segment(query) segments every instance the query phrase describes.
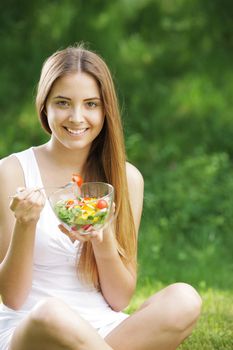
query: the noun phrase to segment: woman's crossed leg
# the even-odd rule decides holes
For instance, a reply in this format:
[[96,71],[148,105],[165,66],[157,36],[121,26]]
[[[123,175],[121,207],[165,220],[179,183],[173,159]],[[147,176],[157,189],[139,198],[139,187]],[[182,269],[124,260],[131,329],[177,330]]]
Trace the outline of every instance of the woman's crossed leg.
[[185,338],[190,335],[200,315],[202,301],[199,295],[194,288],[187,284],[183,283],[175,283],[165,288],[148,299],[137,311],[124,321],[108,335],[105,339],[114,350],[175,350]]
[[104,341],[94,329],[66,305],[61,301],[54,298],[48,298],[41,302],[17,328],[12,339],[10,350],[81,350],[174,350],[186,337],[190,335],[200,314],[201,305],[201,301],[200,297],[192,287],[183,283],[176,283],[162,290],[151,297],[141,306],[141,308],[124,321],[107,336]]
[[47,298],[38,304],[16,329],[13,335],[9,350],[92,350],[111,350],[111,348],[99,335],[94,328],[85,321],[79,315],[63,302],[56,298]]

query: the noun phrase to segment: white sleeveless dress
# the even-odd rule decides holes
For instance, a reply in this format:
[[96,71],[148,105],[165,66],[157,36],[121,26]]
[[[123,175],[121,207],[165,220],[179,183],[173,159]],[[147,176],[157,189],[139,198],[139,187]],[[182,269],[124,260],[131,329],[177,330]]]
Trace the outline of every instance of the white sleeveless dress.
[[[20,309],[16,311],[9,308],[3,304],[0,305],[0,350],[7,350],[13,333],[16,327],[39,301],[46,297],[55,297],[59,298],[74,310],[94,327],[103,338],[121,322],[129,316],[122,312],[115,312],[107,303],[100,292],[99,292],[92,286],[88,286],[84,284],[77,278],[76,269],[78,242],[72,243],[70,239],[59,230],[58,226],[59,222],[52,209],[47,199],[46,204],[42,211],[37,225],[34,255],[32,288],[25,302]],[[33,148],[14,154],[19,161],[24,172],[26,187],[43,187],[40,173],[34,153]]]

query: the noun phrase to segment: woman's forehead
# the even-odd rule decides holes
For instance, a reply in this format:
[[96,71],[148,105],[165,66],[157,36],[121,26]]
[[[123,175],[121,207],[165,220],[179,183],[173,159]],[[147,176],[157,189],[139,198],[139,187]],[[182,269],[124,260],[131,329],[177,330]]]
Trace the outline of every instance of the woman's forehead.
[[77,72],[73,73],[70,73],[63,76],[57,79],[54,83],[49,95],[52,96],[59,95],[57,96],[64,94],[64,93],[68,94],[72,96],[74,95],[78,95],[82,96],[86,98],[100,97],[100,90],[97,82],[95,78],[91,75],[87,73],[81,72]]

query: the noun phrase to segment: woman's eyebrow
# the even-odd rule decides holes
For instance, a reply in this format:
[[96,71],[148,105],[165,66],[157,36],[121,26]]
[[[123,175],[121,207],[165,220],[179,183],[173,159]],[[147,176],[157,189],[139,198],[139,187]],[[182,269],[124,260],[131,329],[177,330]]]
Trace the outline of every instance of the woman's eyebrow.
[[[62,99],[71,100],[71,98],[65,96],[57,95],[59,96],[54,96],[53,99]],[[84,101],[95,100],[101,100],[101,98],[99,97],[90,97],[85,99],[84,100]]]
[[53,99],[59,99],[57,98],[64,99],[71,100],[71,98],[59,95],[58,96],[54,96]]
[[84,99],[84,101],[93,100],[101,100],[101,98],[99,97],[92,97]]

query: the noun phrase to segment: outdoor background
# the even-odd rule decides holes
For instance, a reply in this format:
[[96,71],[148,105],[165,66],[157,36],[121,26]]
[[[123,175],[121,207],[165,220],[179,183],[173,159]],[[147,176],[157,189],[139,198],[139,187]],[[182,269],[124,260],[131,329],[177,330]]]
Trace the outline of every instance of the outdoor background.
[[233,234],[233,89],[233,3],[228,0],[78,0],[49,1],[5,0],[0,3],[0,99],[1,117],[0,138],[0,159],[8,154],[46,141],[47,137],[40,127],[34,108],[34,99],[42,63],[54,51],[81,41],[104,58],[111,69],[119,98],[124,126],[128,159],[140,169],[145,179],[145,203],[139,239],[139,278],[136,294],[128,310],[132,312],[147,296],[170,283],[181,281],[192,284],[203,297],[203,312],[194,335],[180,348],[194,350],[233,349]]

